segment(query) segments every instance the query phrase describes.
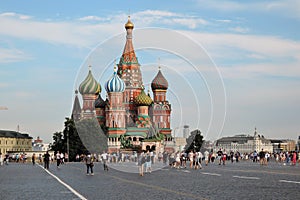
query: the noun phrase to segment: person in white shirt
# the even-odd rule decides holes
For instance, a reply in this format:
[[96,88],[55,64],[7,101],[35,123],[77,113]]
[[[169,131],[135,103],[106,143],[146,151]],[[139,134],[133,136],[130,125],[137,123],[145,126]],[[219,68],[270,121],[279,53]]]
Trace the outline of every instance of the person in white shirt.
[[204,153],[205,165],[207,166],[208,165],[209,157],[209,152],[206,150]]
[[104,170],[108,171],[108,164],[107,166],[108,155],[104,150],[103,153],[101,155],[103,163]]
[[57,165],[57,167],[58,169],[61,161],[61,156],[60,158],[61,154],[60,155],[59,150],[56,155]]

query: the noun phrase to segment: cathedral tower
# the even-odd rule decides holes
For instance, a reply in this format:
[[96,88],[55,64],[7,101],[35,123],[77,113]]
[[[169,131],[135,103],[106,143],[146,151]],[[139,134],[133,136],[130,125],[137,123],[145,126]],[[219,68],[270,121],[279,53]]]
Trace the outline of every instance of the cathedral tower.
[[96,117],[95,108],[95,100],[97,99],[98,95],[101,91],[101,87],[100,85],[95,79],[92,74],[91,70],[91,66],[89,66],[89,71],[87,76],[84,81],[80,84],[79,88],[79,92],[81,93],[83,100],[82,114],[82,118],[91,118]]
[[141,93],[142,89],[141,89],[143,84],[142,80],[142,76],[139,63],[135,53],[132,41],[132,34],[134,26],[129,17],[128,16],[128,20],[125,25],[126,33],[126,41],[124,49],[118,65],[118,74],[125,84],[126,88],[124,92],[124,103],[126,110],[126,128],[127,126],[131,127],[135,125],[135,121],[137,110],[134,104],[134,99]]
[[168,84],[159,67],[159,70],[156,76],[153,80],[151,84],[151,86],[153,93],[153,99],[154,101],[152,105],[150,110],[150,114],[152,118],[153,123],[160,129],[161,129],[161,133],[165,134],[166,135],[171,135],[170,123],[171,107],[170,103],[168,102],[166,98],[166,93],[168,88]]
[[123,80],[117,75],[117,68],[115,65],[113,76],[106,82],[105,87],[106,90],[108,94],[108,100],[107,105],[105,110],[106,118],[106,125],[107,129],[108,143],[109,151],[111,151],[118,150],[120,147],[119,136],[126,134],[125,115],[126,114],[125,107],[123,101],[123,93],[125,89],[125,84]]

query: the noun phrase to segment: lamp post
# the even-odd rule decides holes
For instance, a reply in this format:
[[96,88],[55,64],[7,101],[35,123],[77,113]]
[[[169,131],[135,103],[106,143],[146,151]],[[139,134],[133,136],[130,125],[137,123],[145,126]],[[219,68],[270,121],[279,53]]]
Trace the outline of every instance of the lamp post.
[[67,130],[67,151],[68,161],[67,159],[68,163],[70,158],[69,151],[69,131],[70,129],[68,125]]

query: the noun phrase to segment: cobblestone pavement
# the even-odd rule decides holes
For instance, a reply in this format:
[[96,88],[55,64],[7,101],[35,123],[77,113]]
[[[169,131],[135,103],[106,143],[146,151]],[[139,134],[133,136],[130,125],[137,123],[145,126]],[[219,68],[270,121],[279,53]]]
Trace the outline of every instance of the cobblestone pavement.
[[[137,174],[138,169],[135,163],[130,163],[110,164],[110,171],[104,171],[101,163],[96,163],[94,168],[95,176],[88,176],[84,173],[86,169],[84,163],[70,163],[63,165],[58,169],[52,164],[48,173],[41,167],[28,164],[19,164],[13,163],[7,166],[0,166],[0,190],[1,194],[0,199],[124,199],[122,200],[131,199],[196,199],[296,199],[300,197],[300,166],[284,166],[278,163],[271,163],[267,166],[260,166],[259,164],[246,161],[237,163],[228,163],[224,166],[215,164],[209,164],[209,166],[203,166],[202,170],[184,169],[176,169],[166,166],[162,169],[146,174],[142,177]],[[155,164],[157,169],[162,167],[162,164]],[[125,172],[130,169],[131,172]]]

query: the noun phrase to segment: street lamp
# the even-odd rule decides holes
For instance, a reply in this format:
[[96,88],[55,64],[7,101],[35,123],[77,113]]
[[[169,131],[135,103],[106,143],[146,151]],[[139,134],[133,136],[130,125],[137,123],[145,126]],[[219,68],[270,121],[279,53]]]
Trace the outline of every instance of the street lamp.
[[67,149],[68,161],[67,159],[68,163],[70,158],[69,151],[69,131],[70,129],[68,125],[67,127]]

